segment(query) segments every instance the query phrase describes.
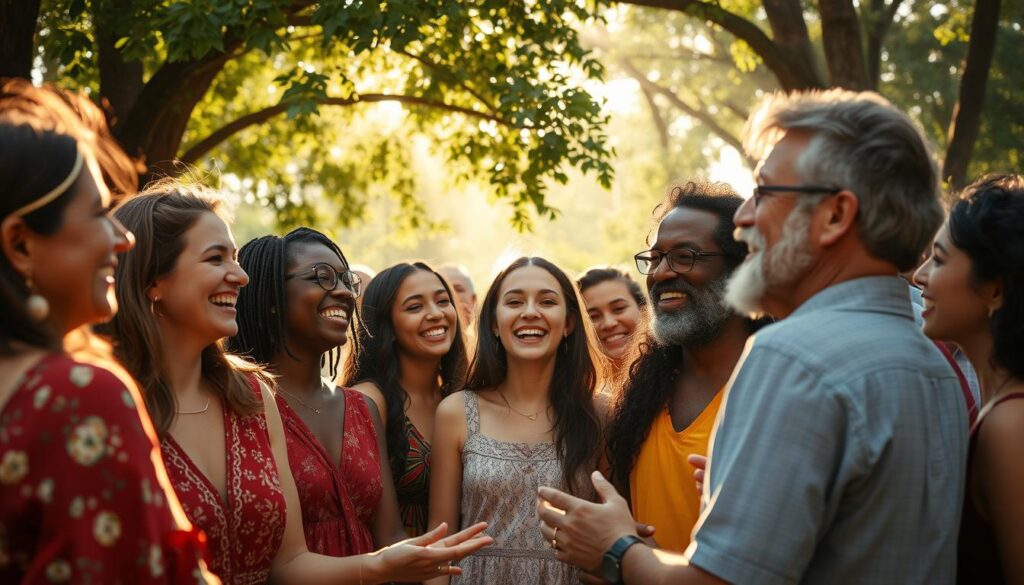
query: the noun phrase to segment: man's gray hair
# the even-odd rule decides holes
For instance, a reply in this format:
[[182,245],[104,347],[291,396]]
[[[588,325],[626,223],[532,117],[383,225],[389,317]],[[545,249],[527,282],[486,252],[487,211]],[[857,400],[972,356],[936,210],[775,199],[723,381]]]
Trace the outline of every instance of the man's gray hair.
[[859,200],[858,230],[869,253],[874,257],[892,262],[903,272],[915,267],[940,226],[944,214],[939,198],[940,189],[938,167],[926,140],[908,116],[876,93],[829,90],[786,94],[777,93],[767,97],[750,117],[745,130],[745,148],[754,159],[762,160],[787,130],[798,130],[812,135],[808,147],[795,163],[795,170],[807,184],[838,187],[852,191]]

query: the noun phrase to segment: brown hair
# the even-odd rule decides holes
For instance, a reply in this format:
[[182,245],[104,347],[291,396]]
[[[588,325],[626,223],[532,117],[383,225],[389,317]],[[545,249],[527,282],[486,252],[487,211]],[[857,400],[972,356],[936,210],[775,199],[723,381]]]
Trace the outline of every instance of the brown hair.
[[[34,87],[28,80],[10,79],[0,84],[0,194],[0,218],[4,218],[54,188],[70,173],[80,150],[86,161],[97,161],[109,183],[124,193],[134,192],[136,177],[132,161],[112,139],[101,111],[85,96],[65,93],[52,87]],[[4,255],[0,254],[0,305],[5,309],[0,314],[0,353],[9,355],[15,352],[13,344],[22,344],[57,351],[61,349],[62,332],[54,331],[49,324],[35,321],[26,314],[25,305],[29,292],[22,275],[17,272]],[[75,191],[69,188],[48,204],[23,216],[30,230],[43,235],[52,235],[61,229],[65,210]]]
[[[159,436],[163,437],[169,430],[177,410],[176,398],[168,383],[162,357],[164,352],[158,325],[151,311],[147,291],[157,278],[172,271],[185,245],[185,234],[205,212],[220,215],[221,203],[205,189],[163,180],[122,203],[115,212],[115,216],[124,226],[135,234],[136,246],[120,257],[116,275],[119,311],[106,329],[115,344],[115,354],[142,387],[149,412]],[[249,378],[254,375],[264,378],[259,367],[224,351],[221,341],[206,346],[202,353],[202,376],[233,412],[244,415],[259,412],[262,404],[250,388]]]

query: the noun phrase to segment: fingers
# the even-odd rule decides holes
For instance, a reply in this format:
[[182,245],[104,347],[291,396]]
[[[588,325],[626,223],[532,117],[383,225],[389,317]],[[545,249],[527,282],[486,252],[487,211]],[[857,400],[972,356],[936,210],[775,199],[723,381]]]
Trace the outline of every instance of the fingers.
[[616,497],[620,497],[614,486],[604,478],[600,471],[594,471],[591,475],[592,482],[602,502],[606,502]]
[[554,539],[555,535],[555,531],[553,528],[542,522],[541,521],[540,527],[541,533],[545,540],[550,543]]
[[487,522],[480,522],[434,543],[429,546],[436,547],[440,546],[449,547],[457,545],[474,537],[482,532],[487,526]]
[[493,538],[487,535],[480,535],[453,546],[439,547],[432,547],[424,549],[424,558],[428,559],[432,562],[445,562],[458,560],[494,543]]
[[570,512],[584,502],[584,501],[554,488],[544,486],[538,489],[538,494],[541,499],[558,509],[566,512]]
[[699,470],[706,469],[707,463],[707,458],[708,457],[696,454],[691,454],[687,456],[687,460],[690,465]]
[[[543,523],[552,528],[557,527],[563,527],[565,520],[565,512],[553,506],[543,499],[539,499],[536,508],[538,515]],[[550,488],[541,488],[542,491]],[[573,496],[563,495],[570,498]],[[543,493],[540,497],[543,498]]]
[[655,532],[656,528],[653,526],[641,523],[636,523],[636,530],[638,534],[641,538],[646,538],[652,536]]
[[447,532],[447,524],[443,521],[435,528],[419,536],[406,540],[407,543],[419,546],[429,546],[444,537]]

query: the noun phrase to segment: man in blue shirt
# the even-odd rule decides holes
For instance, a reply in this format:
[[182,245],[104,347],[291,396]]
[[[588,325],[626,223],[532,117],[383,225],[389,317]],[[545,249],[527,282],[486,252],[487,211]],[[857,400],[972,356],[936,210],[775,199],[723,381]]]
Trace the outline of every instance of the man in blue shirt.
[[686,553],[679,555],[655,550],[635,540],[635,528],[619,495],[596,473],[594,481],[603,503],[591,504],[549,488],[541,488],[538,510],[557,557],[611,581],[633,584],[808,583],[952,583],[955,576],[956,537],[962,500],[967,439],[966,411],[958,380],[946,361],[915,325],[906,285],[896,275],[914,265],[942,221],[936,166],[925,141],[910,120],[878,95],[836,91],[770,96],[750,119],[746,147],[759,163],[755,193],[736,213],[737,238],[748,243],[750,254],[731,279],[726,298],[741,312],[770,314],[783,320],[752,337],[729,384],[713,438],[703,496],[704,509]]

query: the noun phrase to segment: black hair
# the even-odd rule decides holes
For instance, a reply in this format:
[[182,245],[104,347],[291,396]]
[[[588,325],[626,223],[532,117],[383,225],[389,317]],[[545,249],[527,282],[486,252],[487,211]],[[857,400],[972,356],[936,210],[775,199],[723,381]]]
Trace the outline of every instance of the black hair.
[[[362,301],[362,321],[356,335],[358,342],[354,350],[348,355],[344,369],[343,386],[351,386],[363,382],[371,382],[379,388],[386,401],[386,443],[393,477],[397,479],[403,475],[409,446],[409,439],[405,423],[405,411],[409,403],[408,395],[401,385],[402,372],[397,338],[391,314],[401,284],[415,271],[426,271],[436,275],[453,303],[455,298],[446,280],[436,271],[424,262],[397,264],[378,273],[366,288]],[[439,372],[441,395],[446,396],[463,386],[468,363],[467,352],[460,318],[456,310],[456,329],[451,349],[441,358]]]
[[1024,176],[1017,174],[987,176],[966,187],[961,199],[952,208],[949,219],[949,233],[953,244],[967,254],[971,262],[972,280],[977,284],[999,281],[1003,289],[1003,304],[990,316],[989,323],[993,341],[992,365],[1007,371],[1018,380],[1024,379]]
[[734,226],[733,217],[744,201],[727,183],[702,181],[698,180],[674,187],[663,202],[654,208],[652,215],[656,225],[660,223],[668,213],[677,208],[689,208],[708,212],[717,216],[719,221],[712,235],[712,239],[725,255],[724,262],[726,270],[730,272],[741,264],[747,253],[747,246],[733,237]]
[[577,279],[576,283],[581,293],[591,287],[604,282],[616,280],[623,283],[638,306],[642,308],[647,306],[647,298],[639,284],[624,272],[616,268],[609,266],[604,267],[596,267],[588,269],[584,274]]
[[[324,246],[336,254],[346,270],[349,264],[340,247],[325,234],[307,227],[300,227],[281,237],[270,235],[257,238],[245,244],[239,251],[239,263],[251,279],[249,284],[240,290],[237,305],[238,334],[228,340],[228,348],[234,352],[245,354],[257,363],[268,365],[276,353],[283,349],[292,355],[286,344],[286,309],[287,305],[285,276],[287,265],[295,246],[307,244]],[[335,376],[341,356],[341,347],[336,347],[323,355],[321,366],[328,365],[331,376]],[[350,328],[355,331],[359,322],[359,311],[357,303]],[[353,335],[352,343],[357,346],[358,342]]]
[[594,396],[605,375],[604,358],[596,349],[596,341],[579,295],[573,283],[563,271],[548,260],[537,257],[521,257],[513,262],[495,277],[489,288],[482,304],[477,327],[477,345],[466,386],[471,391],[493,390],[506,379],[508,366],[506,352],[499,338],[492,333],[497,329],[496,310],[503,281],[511,273],[526,266],[538,266],[553,276],[561,287],[566,304],[567,315],[575,319],[573,331],[561,342],[550,386],[549,398],[554,415],[554,442],[558,450],[563,472],[564,487],[577,496],[584,493],[589,482],[586,473],[595,469],[600,450],[601,427],[594,405]]

